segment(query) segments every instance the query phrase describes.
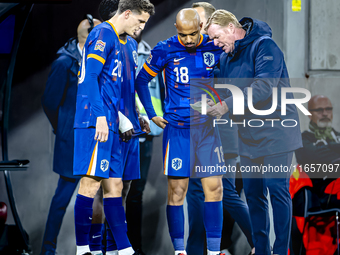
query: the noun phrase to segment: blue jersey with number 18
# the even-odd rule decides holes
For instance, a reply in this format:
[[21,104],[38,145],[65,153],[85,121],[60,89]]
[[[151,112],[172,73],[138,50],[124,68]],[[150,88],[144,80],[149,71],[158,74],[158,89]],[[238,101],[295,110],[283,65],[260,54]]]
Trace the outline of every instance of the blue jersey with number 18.
[[[202,115],[198,112],[193,110],[189,105],[201,101],[201,95],[206,93],[213,85],[213,70],[219,61],[222,50],[216,46],[210,41],[208,36],[204,35],[200,35],[200,40],[195,50],[188,50],[177,35],[158,43],[151,52],[151,54],[138,75],[137,82],[138,90],[145,85],[146,81],[151,79],[164,69],[165,84],[166,86],[165,111],[164,117],[172,126],[188,128],[191,125],[205,123],[210,117],[206,115]],[[149,100],[144,97],[139,95],[142,102],[150,118],[155,116],[153,109],[150,107]]]
[[74,127],[79,128],[96,127],[96,118],[100,116],[106,116],[109,129],[118,132],[118,113],[121,94],[121,83],[122,63],[121,44],[117,33],[113,25],[108,22],[104,22],[93,29],[88,37],[83,50],[83,56],[79,74],[79,81],[77,97],[76,113]]

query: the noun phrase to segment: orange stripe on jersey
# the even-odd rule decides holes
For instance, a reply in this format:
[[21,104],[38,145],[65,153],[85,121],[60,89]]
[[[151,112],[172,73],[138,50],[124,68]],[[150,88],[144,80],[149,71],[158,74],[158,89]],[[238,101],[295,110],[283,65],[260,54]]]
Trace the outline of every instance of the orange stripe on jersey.
[[87,175],[91,175],[91,171],[92,169],[95,156],[98,143],[98,140],[94,148],[91,159],[88,170],[86,174]]
[[168,173],[167,174],[168,170],[167,172],[168,168],[168,160],[169,146],[169,142],[168,140],[166,151],[164,161],[164,165],[163,163],[164,167],[164,175],[167,175]]
[[143,66],[143,68],[152,76],[154,77],[158,74],[157,73],[151,70],[146,64],[145,62]]
[[203,39],[203,35],[201,33],[200,36],[200,40],[197,46],[195,47],[197,47],[202,43]]
[[91,58],[95,59],[99,61],[104,65],[106,60],[103,58],[95,54],[89,54],[87,57],[87,59]]
[[185,46],[182,42],[179,36],[177,36],[180,44],[185,47]]

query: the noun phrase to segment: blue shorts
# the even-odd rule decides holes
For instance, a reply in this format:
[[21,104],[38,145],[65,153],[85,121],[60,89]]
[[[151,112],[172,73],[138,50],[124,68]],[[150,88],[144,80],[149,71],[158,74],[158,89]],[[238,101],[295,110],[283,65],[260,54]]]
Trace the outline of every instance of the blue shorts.
[[107,142],[99,142],[94,140],[95,132],[95,128],[75,128],[74,131],[74,150],[73,173],[75,175],[90,176],[94,176],[103,178],[107,178],[112,177],[115,169],[121,169],[121,147],[119,141],[119,135],[110,130],[109,133]]
[[189,128],[177,128],[169,124],[164,128],[163,142],[164,174],[170,176],[183,177],[202,178],[212,176],[220,175],[224,174],[223,169],[224,164],[223,151],[218,129],[209,124],[205,125],[196,125]]
[[123,142],[120,138],[120,142],[122,150],[122,155],[121,153],[122,161],[122,167],[118,170],[114,172],[116,173],[112,176],[114,177],[122,177],[123,180],[129,180],[140,179],[140,166],[139,145],[139,138],[137,135],[136,137],[132,137],[132,139],[127,142]]

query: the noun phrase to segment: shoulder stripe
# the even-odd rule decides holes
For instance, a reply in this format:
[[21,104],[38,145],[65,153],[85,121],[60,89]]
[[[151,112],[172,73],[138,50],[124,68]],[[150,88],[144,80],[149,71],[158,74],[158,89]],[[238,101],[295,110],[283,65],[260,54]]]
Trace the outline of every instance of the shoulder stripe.
[[106,61],[105,59],[95,54],[89,54],[87,57],[87,59],[91,58],[95,59],[99,61],[104,65]]
[[143,68],[152,76],[154,77],[158,74],[157,73],[151,70],[146,64],[145,62],[143,66]]

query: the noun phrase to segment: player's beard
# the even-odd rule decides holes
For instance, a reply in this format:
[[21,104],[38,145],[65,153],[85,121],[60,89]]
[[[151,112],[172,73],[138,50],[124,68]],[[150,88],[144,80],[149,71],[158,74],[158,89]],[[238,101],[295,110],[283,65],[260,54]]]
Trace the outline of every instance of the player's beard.
[[189,53],[193,53],[196,52],[196,45],[192,47],[185,47],[187,52]]

